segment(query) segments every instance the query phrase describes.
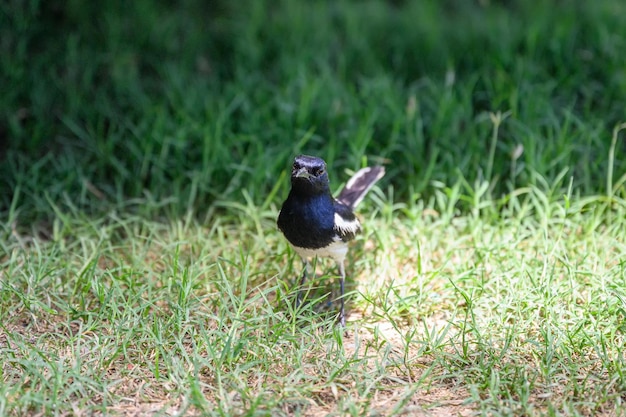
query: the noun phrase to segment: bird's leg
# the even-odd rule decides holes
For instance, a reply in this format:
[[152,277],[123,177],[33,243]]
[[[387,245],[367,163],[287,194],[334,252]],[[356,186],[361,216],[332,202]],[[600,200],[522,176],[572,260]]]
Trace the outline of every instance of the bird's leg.
[[307,274],[310,268],[310,264],[308,260],[303,258],[303,260],[304,266],[302,275],[300,279],[296,301],[296,308],[299,308],[302,301],[302,299],[303,287],[307,277]]
[[340,311],[338,319],[341,326],[345,327],[346,323],[344,305],[344,298],[345,290],[344,292],[345,278],[345,273],[344,262],[343,260],[339,262],[338,261],[338,265],[341,277],[340,278]]

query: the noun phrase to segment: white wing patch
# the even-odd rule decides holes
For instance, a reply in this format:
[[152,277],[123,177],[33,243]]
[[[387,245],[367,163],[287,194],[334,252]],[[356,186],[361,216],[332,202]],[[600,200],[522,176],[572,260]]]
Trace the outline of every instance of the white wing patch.
[[356,217],[352,220],[347,220],[342,217],[336,212],[334,216],[335,228],[341,233],[354,235],[360,232],[361,228],[360,223]]

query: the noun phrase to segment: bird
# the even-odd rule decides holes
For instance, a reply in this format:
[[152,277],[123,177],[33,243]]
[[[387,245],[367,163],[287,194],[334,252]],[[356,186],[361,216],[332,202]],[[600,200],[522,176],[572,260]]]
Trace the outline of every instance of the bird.
[[376,182],[384,176],[385,170],[383,166],[365,167],[356,172],[349,180],[335,199],[331,193],[326,163],[322,158],[306,155],[299,155],[294,158],[291,174],[291,189],[278,214],[277,226],[303,262],[304,266],[296,301],[296,307],[301,303],[302,289],[311,265],[309,261],[317,257],[330,257],[337,263],[340,277],[340,309],[338,320],[341,326],[345,327],[344,291],[345,279],[345,260],[348,249],[348,244],[361,230],[361,224],[353,211]]

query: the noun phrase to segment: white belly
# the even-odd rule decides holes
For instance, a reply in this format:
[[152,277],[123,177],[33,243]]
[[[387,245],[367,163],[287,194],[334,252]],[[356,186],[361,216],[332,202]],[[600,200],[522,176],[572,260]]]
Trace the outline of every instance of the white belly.
[[304,259],[310,259],[316,256],[321,257],[330,257],[340,264],[344,260],[348,250],[348,244],[339,239],[324,248],[318,249],[299,248],[295,247],[294,248],[297,254]]

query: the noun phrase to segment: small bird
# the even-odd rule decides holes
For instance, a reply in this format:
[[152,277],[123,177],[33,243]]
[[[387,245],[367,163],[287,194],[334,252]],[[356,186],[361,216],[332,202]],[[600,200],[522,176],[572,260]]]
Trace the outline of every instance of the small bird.
[[[315,156],[299,155],[294,160],[291,175],[291,189],[287,198],[284,202],[278,216],[277,225],[304,263],[304,269],[300,282],[300,288],[304,284],[310,264],[309,260],[316,257],[332,257],[337,264],[340,274],[341,307],[338,319],[341,325],[345,327],[344,294],[345,270],[344,262],[348,249],[348,244],[361,230],[361,226],[353,211],[370,189],[385,173],[384,166],[365,167],[353,175],[336,199],[331,194],[326,164],[324,160]],[[297,297],[297,306],[301,300],[301,288]]]

